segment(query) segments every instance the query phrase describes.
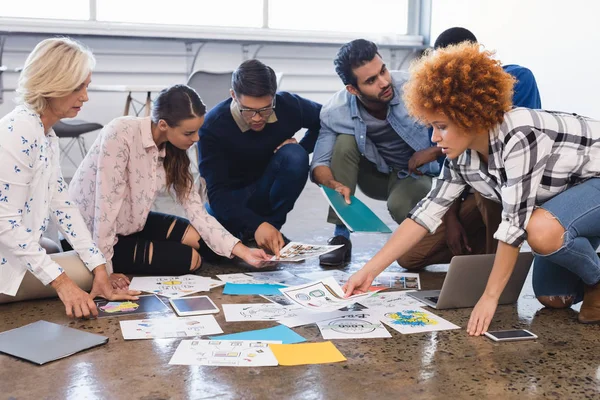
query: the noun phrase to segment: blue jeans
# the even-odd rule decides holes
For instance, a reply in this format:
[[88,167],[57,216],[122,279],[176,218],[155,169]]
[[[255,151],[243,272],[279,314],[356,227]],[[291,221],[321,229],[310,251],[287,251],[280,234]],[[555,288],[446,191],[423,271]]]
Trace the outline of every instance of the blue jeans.
[[600,281],[600,259],[596,251],[600,243],[600,178],[592,178],[565,191],[544,203],[541,207],[552,214],[565,229],[563,244],[561,248],[547,255],[535,254],[533,270],[533,288],[536,296],[573,296],[576,302],[582,301],[584,284],[593,285]]
[[[261,177],[256,181],[242,188],[233,190],[232,194],[243,204],[257,214],[263,216],[265,221],[280,230],[286,220],[287,215],[293,208],[296,201],[306,184],[309,170],[308,154],[304,148],[298,144],[287,144],[281,148],[274,154]],[[239,238],[244,239],[254,237],[254,231],[249,230],[244,221],[231,220],[225,216],[218,215],[206,204],[207,211],[217,219],[230,232]]]

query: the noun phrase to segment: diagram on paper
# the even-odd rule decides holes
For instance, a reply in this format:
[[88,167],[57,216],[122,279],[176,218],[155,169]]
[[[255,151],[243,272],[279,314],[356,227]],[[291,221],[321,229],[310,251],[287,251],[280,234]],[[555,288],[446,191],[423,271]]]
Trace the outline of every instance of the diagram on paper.
[[387,272],[383,272],[377,276],[373,282],[373,286],[380,286],[388,288],[402,289],[411,290],[421,290],[420,278],[418,273],[405,273]]
[[120,321],[121,332],[125,340],[165,338],[178,337],[200,336],[223,333],[215,318],[211,315],[205,316],[178,317],[151,319],[135,320]]
[[322,255],[342,247],[344,245],[315,245],[296,242],[289,242],[280,252],[280,257],[278,260],[273,256],[272,261],[289,262],[296,262]]
[[438,331],[454,329],[459,329],[460,327],[432,313],[420,308],[406,308],[384,313],[380,319],[387,325],[403,334],[425,332]]
[[164,276],[154,277],[134,277],[129,285],[130,290],[138,290],[147,292],[162,296],[171,297],[179,297],[203,291],[209,291],[212,287],[216,287],[221,283],[210,279],[193,275],[183,275],[185,276],[169,277]]
[[218,340],[182,340],[172,357],[169,364],[174,365],[202,365],[221,366],[244,367],[271,366],[277,366],[278,362],[268,345],[269,343],[274,344],[281,344],[281,341],[240,341]]
[[407,295],[411,291],[403,291],[391,292],[386,291],[382,292],[379,292],[368,298],[361,300],[359,303],[371,310],[395,310],[399,308],[412,307],[420,307],[425,305],[417,300]]
[[333,319],[324,321],[317,323],[318,326],[324,339],[349,339],[372,338],[387,338],[392,336],[390,334],[377,317],[366,312],[349,312],[344,315]]
[[329,277],[322,280],[308,284],[279,289],[286,297],[299,306],[315,311],[333,311],[351,305],[360,300],[371,296],[373,292],[351,296],[345,299],[342,289],[333,277]]
[[257,304],[224,304],[222,305],[225,316],[226,322],[249,321],[272,321],[296,316],[300,307],[294,306],[283,306],[273,303],[261,303]]

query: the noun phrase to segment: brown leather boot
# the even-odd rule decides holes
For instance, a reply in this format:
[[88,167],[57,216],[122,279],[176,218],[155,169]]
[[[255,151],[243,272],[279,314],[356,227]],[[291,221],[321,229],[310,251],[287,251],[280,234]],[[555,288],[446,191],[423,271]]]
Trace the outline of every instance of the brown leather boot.
[[600,324],[600,282],[592,286],[588,285],[585,286],[584,299],[580,311],[578,318],[579,322],[586,324]]

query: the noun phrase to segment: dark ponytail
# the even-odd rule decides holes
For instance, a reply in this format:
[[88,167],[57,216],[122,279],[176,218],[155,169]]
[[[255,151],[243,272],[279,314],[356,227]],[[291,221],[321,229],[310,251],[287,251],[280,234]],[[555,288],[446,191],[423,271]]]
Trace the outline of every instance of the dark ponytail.
[[[172,86],[161,91],[153,104],[151,116],[152,121],[156,124],[162,119],[166,122],[169,127],[177,127],[182,120],[198,117],[202,117],[206,112],[206,107],[197,93],[194,89],[186,85],[179,84]],[[181,150],[168,142],[166,144],[166,154],[164,162],[164,166],[166,174],[166,183],[167,189],[173,188],[180,203],[186,199],[193,188],[193,180],[190,170],[190,160],[185,150]]]

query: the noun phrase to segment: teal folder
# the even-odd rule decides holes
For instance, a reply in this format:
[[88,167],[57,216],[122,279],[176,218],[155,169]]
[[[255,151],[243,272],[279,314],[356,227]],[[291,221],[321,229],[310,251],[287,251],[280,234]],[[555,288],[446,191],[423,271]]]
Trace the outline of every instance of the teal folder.
[[392,232],[386,224],[380,219],[362,202],[354,196],[351,196],[351,204],[346,203],[342,195],[332,189],[321,185],[321,189],[332,208],[349,230],[353,232],[373,232],[390,233]]

